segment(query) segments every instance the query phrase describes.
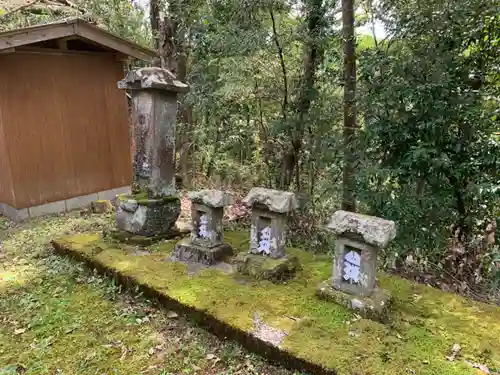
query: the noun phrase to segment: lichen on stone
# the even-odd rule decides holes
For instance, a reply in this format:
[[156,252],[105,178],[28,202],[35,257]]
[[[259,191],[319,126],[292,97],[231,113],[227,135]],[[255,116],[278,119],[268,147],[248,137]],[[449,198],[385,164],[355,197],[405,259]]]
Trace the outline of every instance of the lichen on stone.
[[333,214],[327,227],[331,231],[340,236],[348,234],[353,234],[361,236],[366,243],[380,248],[384,248],[396,237],[396,227],[394,222],[380,218],[351,212],[340,210]]

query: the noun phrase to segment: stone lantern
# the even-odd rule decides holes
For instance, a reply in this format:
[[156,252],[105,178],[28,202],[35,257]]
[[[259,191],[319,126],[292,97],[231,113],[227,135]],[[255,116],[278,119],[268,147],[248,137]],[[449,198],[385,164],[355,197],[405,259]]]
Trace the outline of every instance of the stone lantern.
[[337,236],[333,265],[333,278],[328,282],[321,284],[318,288],[317,294],[321,297],[357,310],[362,315],[376,319],[385,317],[390,300],[390,296],[388,292],[379,288],[376,284],[377,257],[380,250],[385,248],[396,236],[395,222],[375,217],[344,211],[336,211],[327,227],[331,231]]
[[223,225],[222,221],[224,207],[232,204],[233,200],[231,195],[225,192],[217,190],[201,190],[203,191],[189,192],[188,196],[192,203],[191,209],[192,227],[190,238],[182,240],[176,246],[172,258],[180,261],[200,263],[206,265],[212,265],[233,254],[233,250],[231,246],[224,242]]
[[176,192],[174,171],[175,153],[175,136],[178,95],[188,92],[188,86],[177,80],[174,75],[167,70],[156,67],[148,67],[131,71],[117,86],[121,89],[127,90],[131,93],[132,101],[132,118],[135,147],[133,158],[133,185],[131,194],[118,197],[117,222],[118,230],[141,236],[167,236],[171,234],[179,234],[175,228],[175,223],[180,213],[180,200]]
[[260,279],[268,279],[274,281],[283,281],[293,276],[298,268],[298,262],[296,258],[285,254],[286,242],[286,228],[288,217],[298,206],[294,193],[257,187],[252,189],[242,202],[251,209],[251,222],[250,245],[249,253],[240,254],[234,259],[239,272]]

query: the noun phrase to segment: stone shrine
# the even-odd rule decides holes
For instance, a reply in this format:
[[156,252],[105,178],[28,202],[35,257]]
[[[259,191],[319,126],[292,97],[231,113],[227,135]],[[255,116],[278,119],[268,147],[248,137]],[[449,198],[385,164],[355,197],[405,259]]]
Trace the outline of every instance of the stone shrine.
[[375,217],[340,210],[334,213],[327,228],[337,236],[333,265],[333,277],[330,281],[322,283],[318,288],[317,295],[322,298],[341,304],[347,307],[358,311],[361,315],[381,321],[385,317],[390,301],[390,294],[376,286],[376,279],[377,257],[379,250],[384,249],[396,236],[395,222]]
[[294,193],[263,188],[252,188],[242,202],[251,209],[251,222],[250,245],[249,253],[239,254],[235,260],[238,271],[244,274],[252,276],[258,279],[268,279],[276,282],[285,280],[293,277],[298,267],[298,259],[285,255],[286,241],[286,227],[289,213],[290,214],[299,207]]
[[217,190],[204,190],[195,192],[189,192],[188,196],[192,203],[191,209],[192,227],[190,238],[183,240],[176,244],[172,257],[175,260],[199,263],[210,266],[233,254],[233,248],[224,242],[223,226],[222,219],[223,219],[224,207],[232,204],[233,200],[231,195],[225,192]]
[[133,157],[133,181],[132,194],[119,196],[117,212],[117,227],[119,231],[147,237],[159,236],[163,238],[179,234],[174,225],[180,214],[180,200],[176,192],[174,171],[175,145],[175,134],[177,110],[177,96],[188,91],[188,86],[177,80],[174,75],[167,70],[156,67],[149,67],[130,71],[123,80],[117,83],[119,88],[130,91],[132,99],[132,116],[135,150]]

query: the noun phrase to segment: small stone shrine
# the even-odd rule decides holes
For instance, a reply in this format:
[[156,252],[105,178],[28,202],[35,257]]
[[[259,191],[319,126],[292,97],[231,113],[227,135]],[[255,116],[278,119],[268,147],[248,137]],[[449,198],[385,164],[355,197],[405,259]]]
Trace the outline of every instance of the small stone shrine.
[[239,272],[260,279],[267,279],[275,282],[284,281],[294,276],[298,266],[298,260],[294,257],[285,254],[286,240],[286,228],[288,216],[299,207],[294,193],[263,188],[253,188],[242,202],[251,209],[251,220],[250,249],[249,253],[241,253],[235,259],[235,263]]
[[180,234],[175,225],[181,210],[179,198],[176,191],[174,169],[175,147],[175,135],[177,108],[177,95],[188,91],[188,86],[177,80],[174,75],[167,70],[156,67],[149,67],[130,71],[122,81],[118,82],[118,87],[131,92],[132,102],[132,117],[135,146],[135,152],[133,156],[133,181],[132,194],[119,196],[117,212],[117,232],[141,236],[166,238]]
[[200,263],[209,266],[214,264],[233,254],[233,250],[231,246],[224,242],[223,226],[222,221],[223,217],[224,207],[232,204],[233,200],[231,195],[225,192],[217,190],[204,190],[195,192],[189,192],[188,196],[192,203],[191,213],[192,223],[192,229],[190,237],[179,242],[175,247],[172,258],[180,261]]
[[395,222],[375,217],[344,211],[337,211],[333,215],[327,228],[337,236],[333,265],[333,278],[329,281],[323,283],[318,287],[317,294],[320,298],[326,299],[356,310],[363,316],[377,320],[384,320],[390,301],[389,293],[377,287],[376,281],[377,256],[379,251],[387,246],[396,236]]

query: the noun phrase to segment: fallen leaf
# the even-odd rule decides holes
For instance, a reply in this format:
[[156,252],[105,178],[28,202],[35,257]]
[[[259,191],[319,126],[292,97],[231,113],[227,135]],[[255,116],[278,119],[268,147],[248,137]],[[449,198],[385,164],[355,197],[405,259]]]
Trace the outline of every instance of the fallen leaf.
[[18,328],[20,329],[16,329],[14,332],[15,335],[19,335],[25,332],[26,332],[26,328]]

